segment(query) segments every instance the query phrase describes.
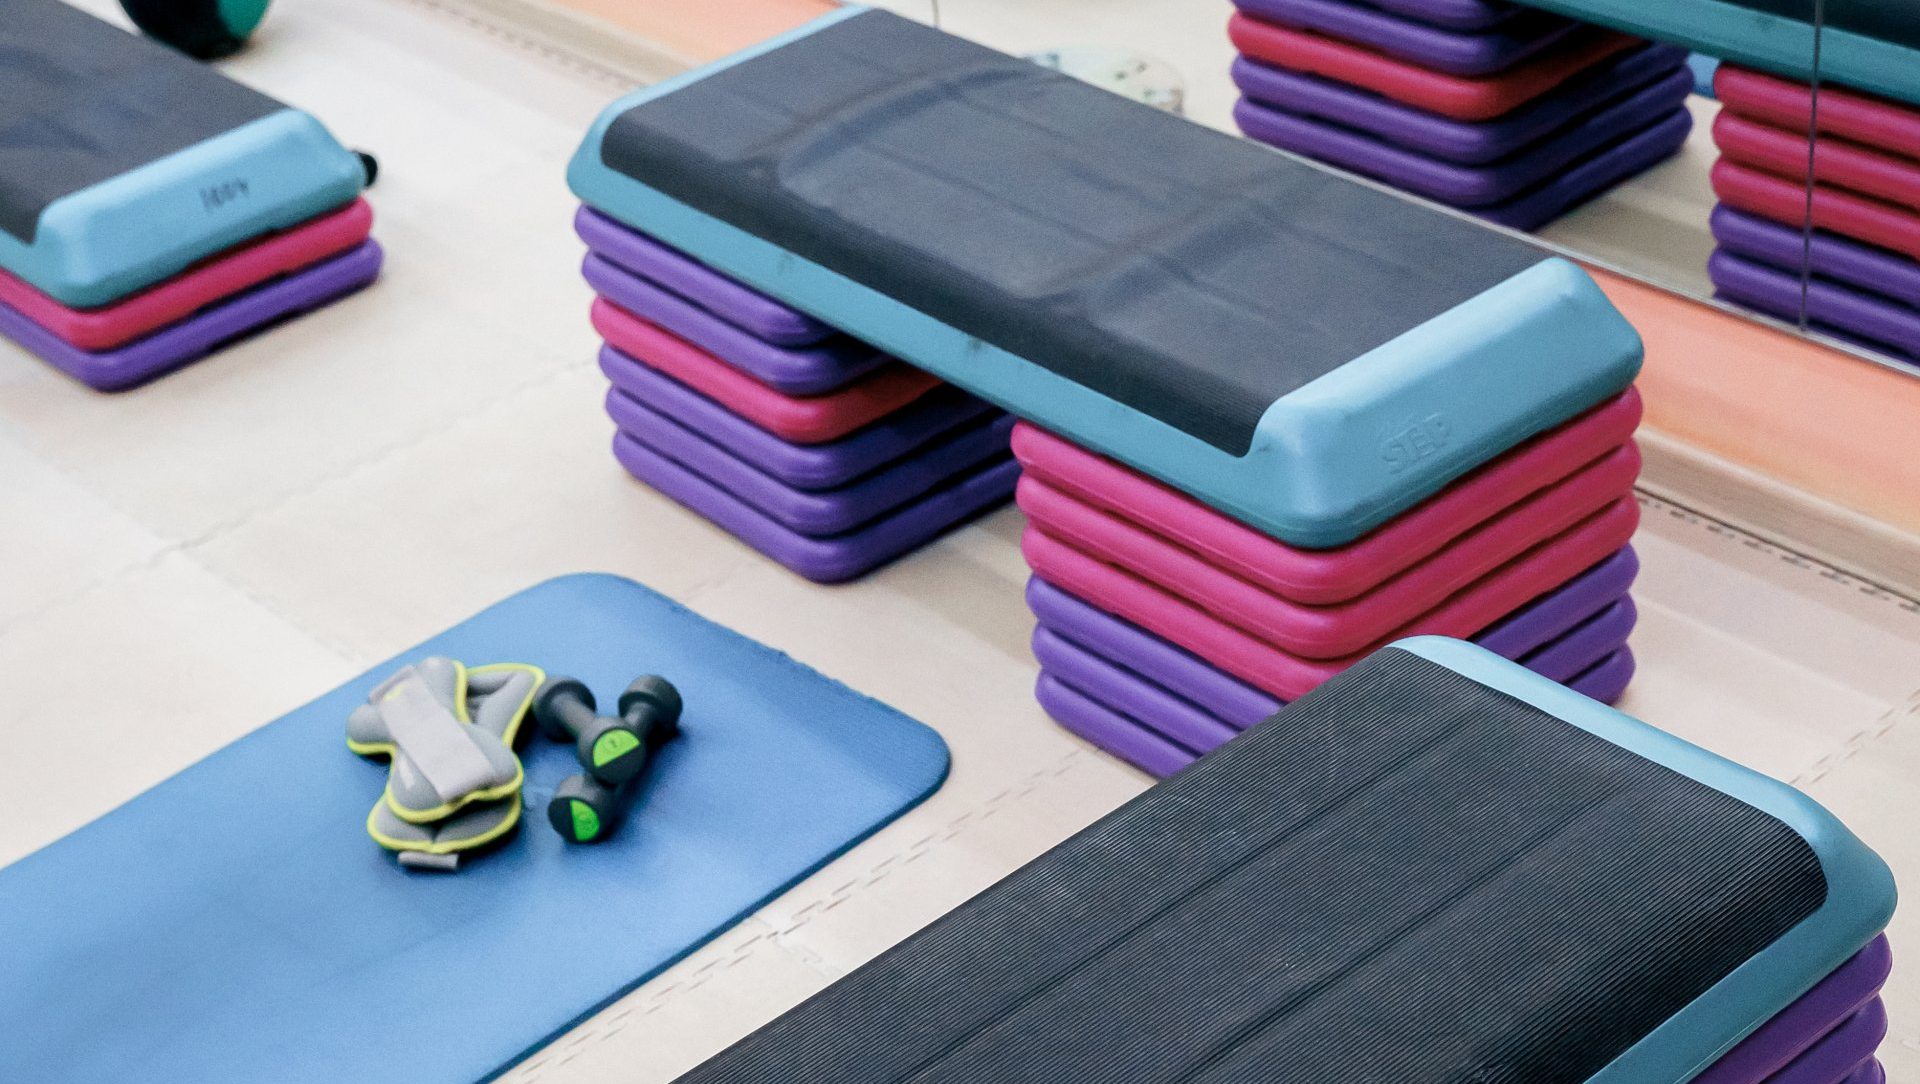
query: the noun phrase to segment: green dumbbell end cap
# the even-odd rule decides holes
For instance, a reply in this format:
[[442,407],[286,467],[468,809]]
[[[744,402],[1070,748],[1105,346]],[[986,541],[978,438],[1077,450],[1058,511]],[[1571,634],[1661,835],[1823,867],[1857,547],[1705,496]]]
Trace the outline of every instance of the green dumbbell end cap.
[[634,750],[640,745],[639,740],[632,732],[624,730],[612,730],[601,735],[595,742],[591,754],[594,767],[600,767],[612,762]]
[[579,842],[588,842],[597,838],[601,830],[600,818],[591,806],[577,799],[570,799],[568,803],[574,839]]

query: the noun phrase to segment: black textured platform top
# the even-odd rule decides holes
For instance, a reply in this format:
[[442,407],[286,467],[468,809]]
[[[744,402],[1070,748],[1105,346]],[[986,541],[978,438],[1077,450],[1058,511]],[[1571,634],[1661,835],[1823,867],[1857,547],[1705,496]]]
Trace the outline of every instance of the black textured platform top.
[[1081,1084],[1321,1084],[1351,1080],[1420,1084],[1573,1084],[1584,1080],[1822,904],[1828,887],[1818,858],[1801,836],[1772,816],[1416,654],[1391,647],[1338,677],[1265,724],[1141,796],[681,1079],[684,1084],[850,1084],[1041,1081]]
[[1540,262],[1547,255],[1526,242],[1432,210],[1014,58],[883,12],[864,12],[634,107],[612,121],[602,144],[605,166],[855,281],[882,286],[893,299],[1236,455],[1247,453],[1257,422],[1273,401]]
[[42,213],[54,201],[286,107],[167,47],[114,27],[59,0],[0,0],[0,229],[31,245]]

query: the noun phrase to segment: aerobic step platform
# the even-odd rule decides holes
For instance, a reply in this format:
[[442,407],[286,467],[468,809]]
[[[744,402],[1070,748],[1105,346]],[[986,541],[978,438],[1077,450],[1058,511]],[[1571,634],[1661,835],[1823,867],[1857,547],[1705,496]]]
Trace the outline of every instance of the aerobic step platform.
[[8,29],[8,52],[0,61],[9,89],[0,102],[0,267],[69,307],[103,306],[183,270],[195,261],[268,232],[293,226],[353,200],[365,182],[365,167],[311,116],[277,102],[155,42],[122,31],[57,0],[0,0],[0,20]]
[[[513,596],[256,731],[61,840],[0,870],[0,907],[11,933],[0,945],[0,1080],[100,1084],[136,1079],[221,1084],[405,1081],[409,1084],[472,1084],[493,1078],[723,931],[925,797],[943,781],[949,758],[940,737],[918,723],[629,581],[607,576],[567,576]],[[684,696],[683,735],[664,749],[621,832],[595,846],[570,846],[537,815],[524,816],[518,837],[454,874],[409,873],[368,837],[364,821],[389,769],[351,756],[340,742],[348,712],[399,666],[429,656],[526,663],[577,677],[606,700],[642,672],[668,674]],[[524,801],[539,810],[562,780],[580,770],[571,745],[528,736]],[[299,786],[262,787],[293,772]]]
[[855,578],[1008,501],[1019,471],[1009,452],[1010,416],[585,207],[575,226],[590,248],[582,270],[598,294],[592,320],[606,340],[601,366],[613,385],[606,408],[617,425],[614,456],[629,472],[799,574],[823,583]]
[[358,289],[377,277],[383,255],[369,237],[372,212],[356,196],[366,180],[366,167],[313,120],[155,42],[133,36],[55,0],[0,0],[0,21],[9,29],[0,69],[9,91],[0,102],[0,332],[78,380],[105,391],[129,387],[197,359],[227,342]]
[[1385,650],[1141,796],[683,1077],[682,1084],[863,1084],[899,1081],[1049,1080],[1315,1083],[1359,1077],[1408,1084],[1522,1080],[1534,1084],[1877,1083],[1874,1053],[1887,1024],[1877,993],[1891,963],[1881,934],[1895,905],[1891,871],[1827,812],[1796,791],[1625,716],[1470,644],[1424,637]]
[[1640,341],[1582,270],[1528,245],[885,12],[846,8],[737,55],[621,99],[601,115],[570,165],[572,190],[598,212],[757,292],[1298,548],[1332,548],[1355,540],[1489,459],[1625,390],[1640,365]]
[[1229,32],[1241,54],[1232,73],[1244,96],[1235,109],[1236,122],[1250,137],[1369,177],[1514,228],[1534,229],[1676,152],[1692,127],[1684,103],[1694,84],[1685,49],[1643,42],[1540,12],[1521,12],[1487,27],[1464,28],[1434,25],[1416,3],[1395,11],[1355,0],[1242,0]]

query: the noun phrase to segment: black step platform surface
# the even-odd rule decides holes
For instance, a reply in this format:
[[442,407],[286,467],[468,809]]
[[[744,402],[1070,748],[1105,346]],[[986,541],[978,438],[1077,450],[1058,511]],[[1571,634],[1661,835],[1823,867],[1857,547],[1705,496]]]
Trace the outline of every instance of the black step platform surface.
[[1236,455],[1246,454],[1261,416],[1276,400],[1548,258],[1528,242],[1434,211],[1011,57],[884,12],[870,10],[628,109],[609,125],[601,150],[603,165],[953,326]]
[[1777,817],[1409,650],[1389,647],[1094,825],[681,1079],[688,1084],[847,1084],[1045,1081],[1109,1084],[1379,1081],[1400,1084],[1569,1084],[1586,1080],[1824,904],[1829,884],[1813,847]]
[[121,30],[59,0],[0,0],[0,229],[31,245],[43,211],[56,200],[285,108],[279,102],[169,48]]

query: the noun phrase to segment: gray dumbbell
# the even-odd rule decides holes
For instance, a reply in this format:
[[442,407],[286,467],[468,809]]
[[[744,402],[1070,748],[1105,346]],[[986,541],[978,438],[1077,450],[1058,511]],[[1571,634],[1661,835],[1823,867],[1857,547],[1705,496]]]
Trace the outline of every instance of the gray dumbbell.
[[681,706],[677,691],[664,679],[648,676],[635,680],[619,699],[619,717],[598,714],[596,700],[584,683],[569,677],[549,677],[534,702],[534,713],[544,733],[553,740],[574,742],[578,761],[597,781],[616,788],[640,774],[647,758],[646,737],[664,719],[669,727],[676,725]]
[[602,841],[615,831],[632,799],[635,781],[660,748],[678,735],[682,701],[676,688],[663,678],[649,675],[636,679],[620,697],[621,721],[629,725],[636,745],[625,754],[628,774],[622,783],[612,785],[590,771],[566,778],[556,789],[548,805],[548,820],[564,839],[578,844]]

